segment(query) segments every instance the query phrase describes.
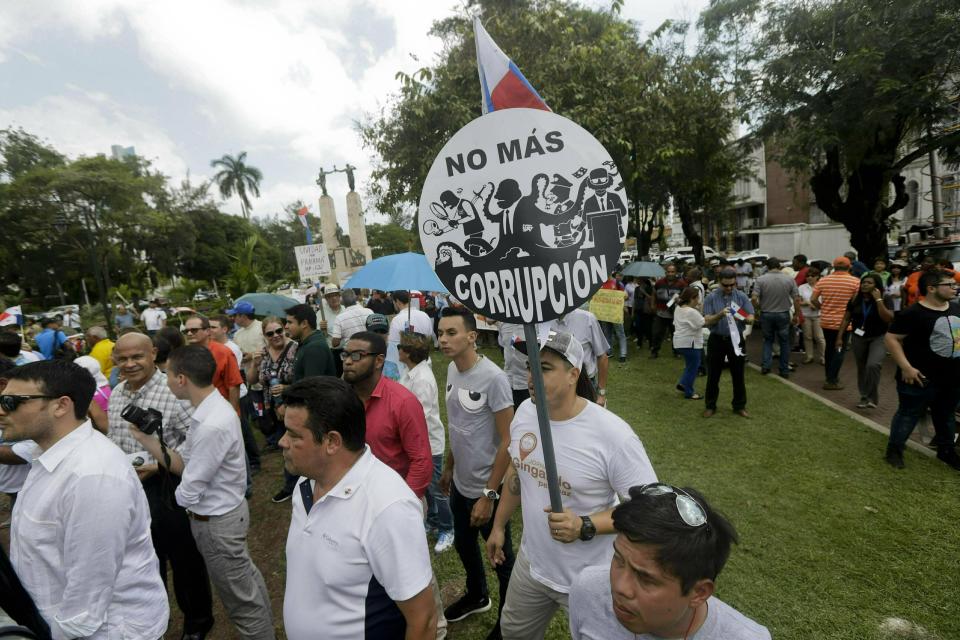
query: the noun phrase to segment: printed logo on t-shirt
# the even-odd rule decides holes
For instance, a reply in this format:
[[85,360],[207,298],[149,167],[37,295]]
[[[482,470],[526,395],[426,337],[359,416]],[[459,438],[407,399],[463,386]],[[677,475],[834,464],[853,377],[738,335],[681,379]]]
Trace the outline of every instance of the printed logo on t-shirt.
[[946,358],[960,358],[960,319],[955,316],[943,316],[937,319],[931,332],[929,340],[929,345],[932,352],[939,356]]
[[521,437],[519,445],[520,459],[522,462],[530,453],[536,449],[538,442],[537,436],[535,434],[528,432]]
[[469,413],[478,413],[482,412],[486,405],[486,401],[487,397],[485,393],[472,391],[465,389],[458,389],[458,399],[463,409]]

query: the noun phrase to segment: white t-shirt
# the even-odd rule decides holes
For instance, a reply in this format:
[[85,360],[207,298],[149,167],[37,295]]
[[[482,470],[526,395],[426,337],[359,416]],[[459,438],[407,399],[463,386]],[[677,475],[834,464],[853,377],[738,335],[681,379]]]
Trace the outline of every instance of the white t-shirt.
[[141,314],[141,319],[144,323],[146,330],[151,331],[156,331],[163,327],[163,321],[167,319],[167,314],[160,308],[147,307]]
[[286,544],[286,586],[283,607],[285,633],[290,640],[310,640],[320,637],[330,640],[354,640],[360,638],[404,638],[406,621],[395,602],[408,600],[430,586],[433,574],[424,531],[421,503],[399,475],[372,454],[368,445],[364,452],[343,478],[314,504],[314,481],[301,477],[292,499],[292,516]]
[[[587,568],[577,578],[569,596],[569,629],[573,640],[662,640],[658,637],[648,634],[634,634],[621,625],[613,612],[609,565]],[[688,640],[771,640],[771,635],[768,630],[715,597],[711,597],[707,602],[708,610],[706,619],[701,626]]]
[[19,492],[30,470],[31,463],[36,445],[32,440],[28,440],[13,442],[4,442],[0,434],[0,445],[10,446],[13,453],[27,462],[26,464],[16,465],[9,465],[0,463],[0,493],[6,493],[10,494]]
[[394,316],[390,323],[388,339],[391,342],[400,343],[401,333],[407,330],[412,326],[413,331],[428,336],[434,336],[433,321],[425,312],[416,309],[403,309]]
[[355,334],[361,332],[366,331],[366,317],[373,314],[372,310],[356,304],[346,308],[342,313],[338,315],[329,332],[331,338],[337,338],[341,339],[340,346],[343,347],[346,341]]
[[626,297],[625,306],[630,309],[632,309],[634,305],[634,299],[636,286],[637,286],[635,282],[631,282],[624,285],[624,289],[626,293]]
[[459,493],[468,498],[480,498],[489,478],[501,439],[497,431],[494,413],[513,406],[513,395],[506,375],[496,364],[481,355],[476,364],[465,372],[459,372],[454,362],[449,363],[445,395],[451,452],[454,457],[453,480]]
[[674,316],[674,332],[672,340],[672,344],[675,349],[686,348],[703,349],[703,329],[705,322],[703,315],[694,307],[687,305],[683,305],[676,308]]
[[820,310],[813,307],[811,301],[813,291],[813,287],[808,283],[804,283],[798,287],[798,292],[801,299],[801,310],[804,316],[814,318],[820,316]]
[[423,408],[426,420],[432,456],[441,455],[445,452],[445,430],[440,418],[438,388],[430,360],[424,360],[405,372],[398,381],[418,398]]
[[[564,421],[550,420],[563,505],[578,515],[589,515],[619,505],[618,495],[628,496],[630,487],[656,482],[657,478],[641,442],[630,426],[616,415],[594,403],[586,402],[584,409],[574,418]],[[568,593],[576,575],[586,567],[597,565],[609,566],[613,552],[613,535],[598,535],[589,541],[577,541],[567,544],[556,541],[551,536],[544,512],[550,505],[536,406],[527,399],[520,405],[511,426],[510,455],[521,482],[521,502],[524,526],[521,547],[530,564],[531,574],[537,581],[558,592]]]
[[[239,345],[234,341],[228,339],[226,343],[224,343],[231,351],[234,355],[237,361],[238,367],[241,372],[245,370],[242,364],[243,353]],[[246,396],[248,391],[247,387],[245,383],[241,383],[239,390],[239,397],[242,398]]]

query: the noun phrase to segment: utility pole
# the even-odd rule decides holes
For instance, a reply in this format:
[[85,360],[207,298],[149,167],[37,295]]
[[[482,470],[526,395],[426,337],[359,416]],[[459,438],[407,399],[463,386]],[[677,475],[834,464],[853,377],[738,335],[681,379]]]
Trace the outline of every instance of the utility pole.
[[[945,236],[945,230],[941,197],[938,182],[938,175],[936,165],[936,152],[932,148],[928,153],[928,158],[931,186],[931,199],[933,211],[934,231],[934,237],[942,240]],[[928,135],[932,136],[932,132],[930,127],[928,127]]]

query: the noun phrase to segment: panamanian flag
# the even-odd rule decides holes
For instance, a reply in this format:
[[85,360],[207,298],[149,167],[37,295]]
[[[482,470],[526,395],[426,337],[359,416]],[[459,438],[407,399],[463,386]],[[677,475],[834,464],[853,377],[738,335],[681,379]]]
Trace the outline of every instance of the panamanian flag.
[[550,111],[550,109],[514,63],[496,44],[482,25],[479,18],[474,17],[474,26],[479,76],[482,93],[482,109],[484,114],[500,109],[513,108],[531,108]]
[[17,325],[23,325],[23,316],[21,307],[20,305],[8,308],[0,314],[0,326]]
[[308,207],[304,206],[297,210],[297,216],[300,222],[305,230],[308,244],[312,244],[312,235],[309,227],[307,215],[308,213]]

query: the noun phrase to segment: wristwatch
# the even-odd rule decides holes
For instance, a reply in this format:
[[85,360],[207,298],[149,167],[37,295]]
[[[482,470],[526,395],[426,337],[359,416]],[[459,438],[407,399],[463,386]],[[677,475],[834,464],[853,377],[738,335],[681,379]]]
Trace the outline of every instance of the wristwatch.
[[598,390],[598,395],[601,396],[606,396],[606,390],[605,388],[601,388],[599,389]]
[[579,538],[582,541],[588,541],[594,538],[596,534],[596,528],[589,516],[581,516],[582,523]]
[[482,495],[492,501],[496,501],[500,498],[500,494],[496,491],[492,489],[485,488],[482,493]]

